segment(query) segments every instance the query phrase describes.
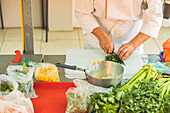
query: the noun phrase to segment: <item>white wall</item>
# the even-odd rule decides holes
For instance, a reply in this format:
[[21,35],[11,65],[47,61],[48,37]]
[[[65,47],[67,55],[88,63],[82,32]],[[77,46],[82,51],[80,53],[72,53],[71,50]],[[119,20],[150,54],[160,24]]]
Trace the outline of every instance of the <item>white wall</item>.
[[[1,0],[2,4],[1,3],[2,8],[3,18],[4,23],[4,27],[20,27],[21,25],[20,9],[20,0]],[[41,9],[41,0],[32,0],[33,12],[33,23],[34,27],[41,27],[42,25]],[[1,21],[0,24],[1,26]]]
[[[75,19],[74,21],[73,6],[74,8],[73,0],[49,0],[49,29],[52,30],[73,30],[71,29],[75,26],[78,26],[78,23]],[[1,0],[2,4],[1,3],[2,7],[4,24],[5,27],[20,27],[20,19],[21,21],[20,14],[20,0]],[[32,0],[33,12],[33,26],[36,27],[42,27],[42,19],[41,4],[41,0]],[[44,4],[45,2],[47,0],[44,0]],[[46,11],[45,9],[43,10]],[[43,7],[45,8],[45,6]],[[1,22],[0,24],[1,26]],[[44,15],[45,17],[45,14]]]
[[49,0],[49,30],[52,31],[64,31],[73,30],[73,1],[71,0]]
[[75,15],[74,14],[75,2],[75,0],[73,0],[73,16],[74,20],[73,25],[75,27],[81,27]]
[[4,26],[7,27],[19,27],[20,25],[20,0],[1,0],[2,11],[3,15]]
[[42,27],[42,13],[41,4],[41,0],[32,0],[32,4],[33,10],[32,8],[33,16],[33,23],[34,27]]

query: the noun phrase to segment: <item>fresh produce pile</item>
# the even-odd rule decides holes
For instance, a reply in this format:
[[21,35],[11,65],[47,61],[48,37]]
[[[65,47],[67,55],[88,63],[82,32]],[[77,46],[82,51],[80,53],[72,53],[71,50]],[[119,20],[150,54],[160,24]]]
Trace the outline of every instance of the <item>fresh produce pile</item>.
[[169,113],[170,111],[170,78],[162,78],[162,74],[161,76],[152,65],[145,65],[140,71],[131,78],[128,82],[123,85],[121,85],[118,87],[112,87],[112,92],[104,94],[100,93],[96,93],[92,95],[91,94],[89,107],[88,112],[89,113]]
[[7,94],[13,91],[14,89],[14,88],[11,83],[10,83],[6,81],[1,81],[0,88],[0,92],[4,93],[2,94]]
[[121,108],[119,112],[122,113],[126,112],[128,113],[132,112],[137,113],[149,113],[147,112],[155,113],[159,112],[160,113],[165,113],[169,111],[170,111],[170,106],[168,104],[170,100],[170,98],[168,96],[164,96],[164,98],[162,98],[161,93],[161,89],[155,85],[157,85],[157,82],[153,80],[149,80],[149,81],[145,83],[146,82],[141,81],[137,82],[133,88],[133,91],[131,92],[125,92],[125,95],[123,100],[121,104],[122,107]]

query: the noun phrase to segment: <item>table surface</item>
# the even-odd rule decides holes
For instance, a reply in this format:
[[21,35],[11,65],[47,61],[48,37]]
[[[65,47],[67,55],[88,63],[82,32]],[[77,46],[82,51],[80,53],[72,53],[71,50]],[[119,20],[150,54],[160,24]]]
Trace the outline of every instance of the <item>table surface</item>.
[[[22,55],[21,60],[22,61],[27,57],[29,60],[39,62],[43,59],[44,62],[49,63],[55,64],[56,63],[65,63],[66,57],[66,55],[48,55],[37,54],[33,55]],[[0,74],[4,74],[6,73],[6,69],[8,65],[16,65],[16,63],[12,63],[12,59],[13,60],[15,59],[15,55],[0,55]],[[148,54],[146,55],[141,55],[143,62],[144,60],[146,64],[148,62],[152,63],[155,62],[160,61],[159,55],[153,54]],[[60,80],[62,82],[71,82],[74,80],[66,78],[65,76],[65,72],[63,68],[58,68],[59,72]]]

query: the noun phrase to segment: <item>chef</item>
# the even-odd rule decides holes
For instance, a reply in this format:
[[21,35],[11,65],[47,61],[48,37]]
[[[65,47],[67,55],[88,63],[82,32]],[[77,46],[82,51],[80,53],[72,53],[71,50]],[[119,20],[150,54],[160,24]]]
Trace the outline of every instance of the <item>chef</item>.
[[161,0],[76,0],[75,13],[76,16],[83,30],[83,34],[86,36],[85,41],[84,48],[87,49],[97,49],[101,48],[102,49],[108,54],[115,50],[117,53],[123,60],[126,59],[134,53],[134,51],[138,51],[142,54],[143,50],[142,44],[151,37],[156,38],[157,38],[159,30],[160,30],[163,15],[162,14],[162,5]]

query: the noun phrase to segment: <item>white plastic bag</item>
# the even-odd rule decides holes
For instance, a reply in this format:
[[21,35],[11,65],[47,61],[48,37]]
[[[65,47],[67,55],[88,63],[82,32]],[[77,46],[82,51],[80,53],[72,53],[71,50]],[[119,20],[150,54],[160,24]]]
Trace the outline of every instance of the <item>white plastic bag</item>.
[[[0,97],[4,95],[10,95],[11,93],[15,93],[16,92],[18,88],[18,84],[17,83],[13,78],[2,74],[1,76],[0,74]],[[8,87],[9,88],[4,88],[4,87]]]
[[0,98],[0,113],[34,113],[33,106],[31,100],[29,98],[25,98],[24,94],[19,91],[15,91],[17,92],[13,92],[9,95],[5,95],[1,97]]
[[87,82],[83,80],[78,79],[74,79],[76,80],[73,80],[74,84],[75,84],[76,88],[69,88],[66,93],[67,101],[67,106],[66,113],[86,113],[87,111],[88,104],[88,100],[90,96],[91,95],[97,92],[103,93],[107,93],[111,92],[111,89],[107,88],[98,87],[90,84]]
[[60,82],[60,78],[58,73],[58,69],[54,64],[46,63],[38,63],[40,64],[35,66],[36,68],[35,74],[35,78],[37,81],[44,82]]
[[37,97],[33,88],[33,77],[34,67],[28,67],[28,71],[29,70],[27,74],[24,74],[23,71],[23,66],[19,66],[9,65],[7,69],[7,74],[15,79],[18,83],[19,84],[18,89],[20,91],[23,93],[24,93],[25,97],[34,98],[36,98]]
[[170,74],[170,67],[166,66],[166,63],[157,62],[155,63],[149,63],[149,64],[154,66],[158,72],[168,74]]

